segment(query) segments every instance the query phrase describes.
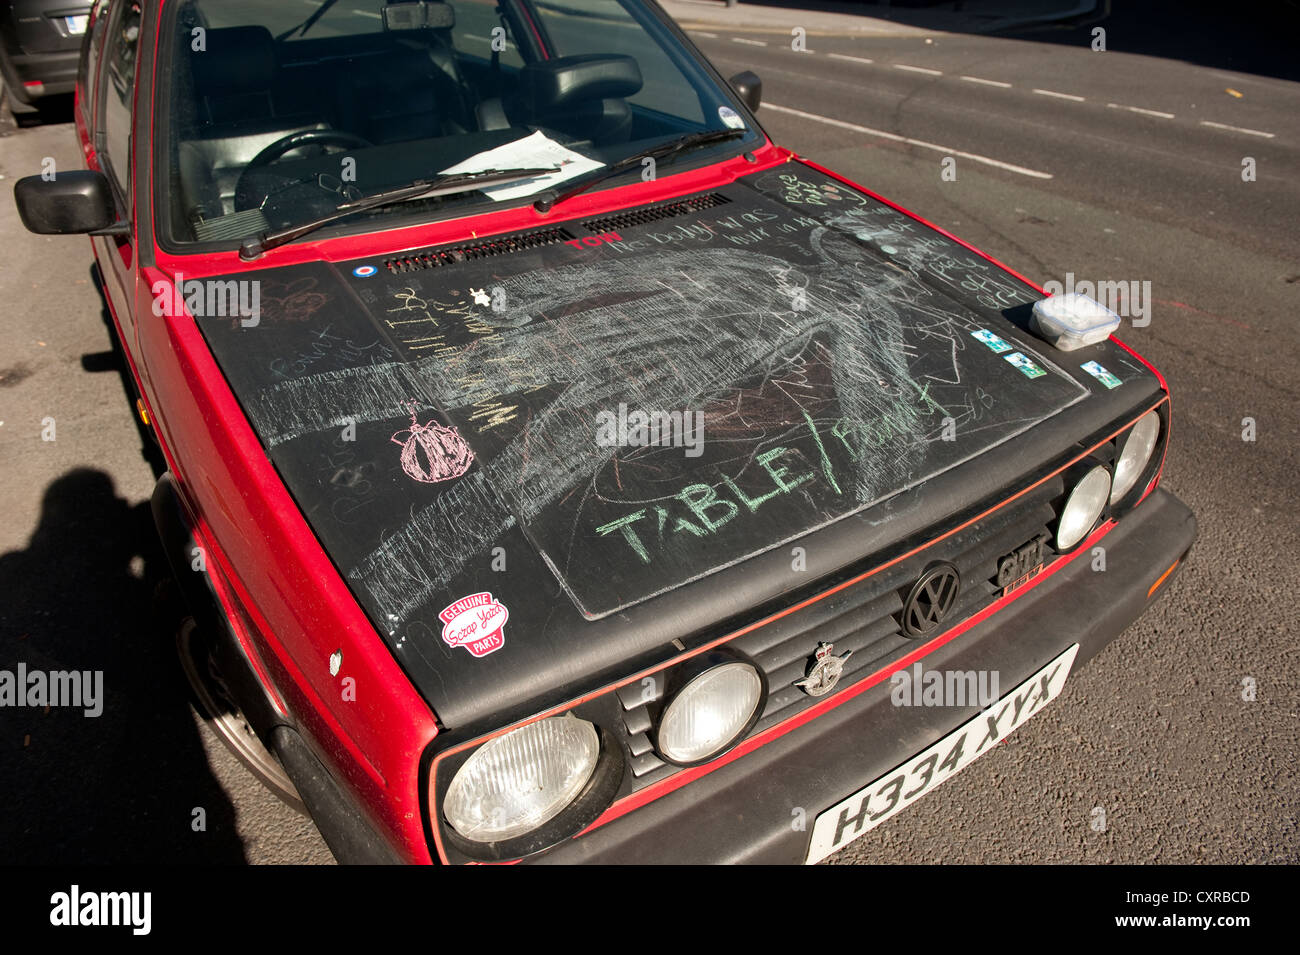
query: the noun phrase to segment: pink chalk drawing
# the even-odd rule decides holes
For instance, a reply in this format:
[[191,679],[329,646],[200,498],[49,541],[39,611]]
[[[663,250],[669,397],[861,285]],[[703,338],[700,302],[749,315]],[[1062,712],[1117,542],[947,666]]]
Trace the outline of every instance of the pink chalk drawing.
[[491,592],[480,592],[460,599],[439,612],[439,617],[443,622],[442,638],[449,647],[464,646],[475,658],[480,658],[501,648],[504,644],[503,628],[509,617],[507,607],[492,597]]
[[413,409],[411,427],[393,435],[391,440],[402,447],[400,461],[403,471],[414,480],[424,483],[438,483],[458,478],[467,472],[474,460],[473,451],[455,427],[445,427],[434,421],[421,425],[417,420]]

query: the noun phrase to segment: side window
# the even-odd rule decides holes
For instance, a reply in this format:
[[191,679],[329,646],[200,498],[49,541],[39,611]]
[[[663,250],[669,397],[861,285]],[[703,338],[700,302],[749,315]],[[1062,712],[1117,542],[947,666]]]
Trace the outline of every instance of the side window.
[[110,13],[108,10],[109,0],[98,0],[94,5],[91,33],[83,48],[84,61],[81,65],[81,74],[79,78],[84,98],[79,102],[84,118],[89,125],[93,119],[93,97],[97,93],[98,73],[105,30]]
[[[456,24],[454,32],[455,47],[461,52],[474,57],[490,60],[495,51],[502,66],[518,69],[524,64],[513,39],[497,11],[498,0],[456,0],[452,5],[455,12]],[[500,48],[494,50],[494,40]]]
[[103,55],[102,104],[101,122],[104,136],[104,152],[108,171],[125,194],[131,181],[130,151],[136,70],[136,58],[140,28],[140,2],[123,2],[112,11]]

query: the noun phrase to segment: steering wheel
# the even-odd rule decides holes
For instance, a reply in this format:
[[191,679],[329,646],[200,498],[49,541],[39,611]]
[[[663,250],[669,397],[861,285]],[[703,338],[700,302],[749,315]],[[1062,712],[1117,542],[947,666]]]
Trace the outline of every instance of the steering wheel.
[[268,165],[293,150],[308,146],[329,146],[369,148],[374,145],[361,136],[341,130],[323,129],[307,129],[287,135],[263,148],[249,163],[246,169],[253,169]]
[[290,152],[305,147],[318,147],[323,155],[326,146],[334,146],[342,149],[353,148],[370,148],[373,144],[364,137],[342,130],[312,128],[289,134],[271,143],[256,154],[241,173],[236,185],[235,196],[247,196],[248,180],[250,174],[269,165]]

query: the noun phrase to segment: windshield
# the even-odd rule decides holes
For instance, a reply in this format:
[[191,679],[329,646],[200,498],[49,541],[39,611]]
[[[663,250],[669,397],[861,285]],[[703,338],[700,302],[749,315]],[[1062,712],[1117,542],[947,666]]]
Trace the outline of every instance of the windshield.
[[[251,3],[246,0],[186,0],[172,5],[164,27],[171,37],[160,103],[167,176],[158,178],[166,244],[236,245],[246,238],[332,215],[341,204],[444,174],[502,170],[554,170],[476,189],[383,206],[348,215],[336,229],[381,217],[455,215],[529,201],[578,177],[599,178],[600,170],[682,135],[746,127],[743,107],[649,10],[635,0],[472,0],[388,4],[365,0]],[[748,130],[744,136],[664,158],[662,164],[711,161],[756,145],[760,134]],[[651,177],[653,160],[647,158],[594,188]]]

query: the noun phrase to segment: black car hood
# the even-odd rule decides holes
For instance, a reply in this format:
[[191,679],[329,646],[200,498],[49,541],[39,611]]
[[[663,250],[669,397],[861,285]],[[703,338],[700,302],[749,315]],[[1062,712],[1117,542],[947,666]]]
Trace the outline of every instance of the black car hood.
[[[1063,354],[1027,336],[1003,316],[1038,297],[1027,285],[898,211],[792,164],[686,200],[466,246],[415,251],[381,259],[269,269],[226,278],[260,281],[258,321],[200,317],[200,325],[258,434],[320,540],[393,650],[444,721],[451,724],[585,682],[691,623],[665,595],[782,546],[936,477],[1088,398],[1093,382],[1056,364]],[[658,445],[639,425],[638,413],[669,415]]]

